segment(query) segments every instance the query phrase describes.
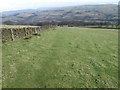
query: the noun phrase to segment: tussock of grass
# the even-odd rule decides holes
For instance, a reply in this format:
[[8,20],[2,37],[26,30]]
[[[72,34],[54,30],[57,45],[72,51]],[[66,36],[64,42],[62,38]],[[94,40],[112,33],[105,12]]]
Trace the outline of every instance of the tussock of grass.
[[36,33],[32,35],[36,36],[41,36],[41,34],[39,33]]
[[29,36],[27,36],[23,39],[30,39],[34,36],[31,35]]

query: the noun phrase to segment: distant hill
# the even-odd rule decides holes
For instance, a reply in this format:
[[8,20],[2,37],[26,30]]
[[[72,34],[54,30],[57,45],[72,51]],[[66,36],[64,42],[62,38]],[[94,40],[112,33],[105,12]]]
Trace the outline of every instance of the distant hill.
[[2,14],[4,15],[8,14],[7,15],[13,14],[27,12],[25,13],[32,11],[36,11],[40,10],[38,11],[43,10],[49,9],[54,7],[40,7],[42,8],[34,9],[27,9],[17,10],[7,11],[3,11]]
[[35,9],[22,9],[24,10],[19,10],[7,11],[2,12],[3,15],[8,14],[6,15],[12,14],[25,12],[32,11]]
[[43,8],[43,10],[37,9],[33,10],[29,10],[25,11],[23,10],[15,12],[12,12],[10,15],[9,13],[11,12],[6,13],[8,12],[3,13],[2,17],[1,18],[3,19],[3,23],[7,23],[5,22],[16,24],[31,24],[29,23],[35,24],[39,22],[50,22],[55,21],[53,22],[69,21],[104,21],[117,22],[118,12],[118,5],[114,4],[104,4],[100,5],[86,5],[76,6],[72,6],[60,8],[56,8],[44,10]]

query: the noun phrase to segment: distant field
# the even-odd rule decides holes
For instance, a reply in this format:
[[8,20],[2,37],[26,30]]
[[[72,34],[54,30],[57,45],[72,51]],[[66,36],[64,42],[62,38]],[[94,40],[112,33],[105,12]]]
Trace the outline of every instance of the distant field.
[[57,30],[51,30],[43,32],[40,33],[42,34],[38,36],[36,35],[29,39],[20,39],[12,42],[8,42],[4,44],[3,45],[3,88],[68,88],[66,87],[73,88],[117,88],[118,86],[118,34],[118,30],[110,29],[95,29],[91,28],[63,27],[59,27],[55,29]]

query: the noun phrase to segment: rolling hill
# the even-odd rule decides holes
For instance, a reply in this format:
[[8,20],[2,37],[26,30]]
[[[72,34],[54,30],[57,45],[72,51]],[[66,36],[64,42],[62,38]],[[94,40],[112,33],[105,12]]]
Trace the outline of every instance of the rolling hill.
[[10,24],[8,23],[13,24],[37,24],[39,22],[50,22],[55,21],[53,22],[69,21],[104,21],[117,22],[118,12],[118,5],[116,4],[102,4],[100,5],[88,5],[72,6],[59,8],[55,8],[43,10],[36,9],[28,12],[29,11],[21,12],[15,12],[11,14],[3,13],[2,17],[1,17],[3,21],[3,24]]

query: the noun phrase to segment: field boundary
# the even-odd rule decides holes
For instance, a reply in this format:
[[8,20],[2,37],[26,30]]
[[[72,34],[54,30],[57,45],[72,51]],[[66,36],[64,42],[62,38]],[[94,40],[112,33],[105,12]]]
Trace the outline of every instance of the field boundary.
[[4,28],[3,26],[2,31],[2,40],[3,44],[4,42],[13,41],[17,39],[32,35],[40,32],[43,31],[47,30],[51,28],[55,28],[55,26],[51,25],[47,26],[49,25],[45,26],[41,26],[35,27],[28,27],[14,28],[15,27],[11,28]]

